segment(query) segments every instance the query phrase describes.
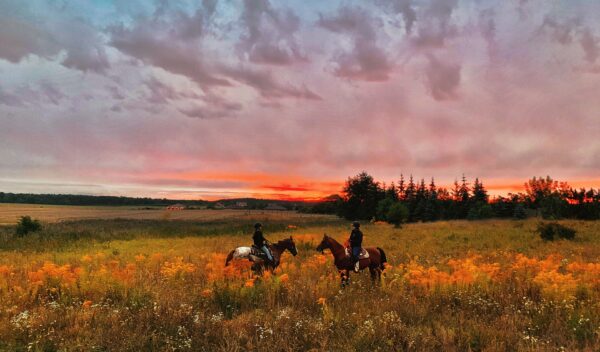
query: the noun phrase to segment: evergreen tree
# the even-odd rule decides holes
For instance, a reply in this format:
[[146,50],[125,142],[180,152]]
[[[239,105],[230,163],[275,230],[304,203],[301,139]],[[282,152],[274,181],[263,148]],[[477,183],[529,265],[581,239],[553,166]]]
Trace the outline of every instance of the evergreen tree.
[[434,179],[432,177],[427,194],[427,198],[425,207],[424,212],[424,221],[436,221],[439,217],[438,196],[438,192],[435,185]]
[[457,217],[462,219],[467,218],[469,211],[470,189],[464,174],[463,174],[461,183],[458,192],[458,202],[457,206],[458,212]]
[[341,205],[340,210],[342,216],[350,220],[370,220],[375,217],[378,203],[384,196],[384,191],[378,183],[374,181],[372,176],[363,171],[363,172],[347,180],[343,190],[344,196],[344,200]]
[[405,181],[402,173],[400,176],[400,180],[399,180],[397,189],[398,191],[398,196],[400,200],[405,200],[406,198],[406,192],[405,194],[406,188]]
[[417,188],[413,178],[412,173],[409,178],[409,182],[407,186],[406,186],[404,203],[407,207],[409,211],[408,222],[412,222],[416,221],[415,215],[415,211],[417,206],[416,199],[416,194]]
[[413,217],[415,221],[421,221],[425,220],[424,217],[427,200],[428,196],[428,192],[425,184],[424,179],[421,179],[420,183],[418,184],[415,196],[415,207]]
[[413,177],[414,176],[410,175],[409,182],[406,188],[405,193],[405,199],[408,203],[414,201],[416,194],[416,186],[414,182]]
[[395,225],[395,227],[400,227],[402,223],[406,221],[408,217],[408,208],[400,202],[396,202],[390,207],[386,216],[388,222]]
[[462,182],[459,189],[458,194],[459,199],[457,200],[461,203],[465,204],[469,201],[470,197],[470,189],[465,177],[464,173],[462,177]]
[[394,184],[394,182],[392,182],[390,186],[386,188],[385,189],[385,198],[387,198],[392,200],[395,202],[399,200],[398,190],[397,189]]
[[486,190],[485,189],[482,182],[481,182],[476,178],[474,183],[472,193],[473,191],[473,199],[475,203],[488,203],[489,197]]

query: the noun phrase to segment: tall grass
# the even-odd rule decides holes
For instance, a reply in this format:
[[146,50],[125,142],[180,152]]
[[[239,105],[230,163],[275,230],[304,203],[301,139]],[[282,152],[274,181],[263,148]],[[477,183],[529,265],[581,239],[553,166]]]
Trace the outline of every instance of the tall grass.
[[340,239],[348,235],[347,224],[334,220],[264,222],[267,237],[273,241],[293,235],[300,253],[296,258],[287,253],[279,270],[260,278],[254,277],[244,261],[227,268],[223,266],[226,253],[237,246],[250,244],[251,220],[206,222],[99,220],[46,225],[42,245],[35,244],[33,240],[12,238],[5,228],[0,255],[0,350],[192,351],[295,350],[362,351],[418,350],[425,351],[519,351],[596,350],[600,349],[600,222],[564,222],[578,230],[576,241],[543,242],[535,232],[536,221],[447,222],[405,225],[401,230],[387,225],[364,225],[365,245],[384,247],[390,262],[382,280],[373,286],[366,273],[351,276],[352,285],[342,291],[330,255],[313,251],[324,232]]

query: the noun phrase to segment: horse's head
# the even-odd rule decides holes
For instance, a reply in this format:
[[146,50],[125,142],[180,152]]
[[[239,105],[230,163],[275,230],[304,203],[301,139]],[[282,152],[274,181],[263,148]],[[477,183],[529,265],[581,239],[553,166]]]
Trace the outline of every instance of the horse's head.
[[284,250],[288,250],[294,256],[296,256],[298,254],[297,249],[295,245],[295,243],[292,237],[290,235],[290,237],[281,241],[280,242]]
[[289,241],[290,244],[288,250],[293,254],[291,255],[296,256],[298,253],[295,243],[292,237],[293,236],[290,236]]
[[324,236],[322,240],[318,246],[317,246],[316,250],[322,253],[325,249],[330,248],[329,238],[325,233]]

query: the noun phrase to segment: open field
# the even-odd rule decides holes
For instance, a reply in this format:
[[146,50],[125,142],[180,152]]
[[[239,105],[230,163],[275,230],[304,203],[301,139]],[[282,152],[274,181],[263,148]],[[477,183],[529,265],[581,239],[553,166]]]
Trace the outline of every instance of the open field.
[[[195,220],[133,219],[91,219],[44,223],[43,231],[19,239],[12,236],[13,226],[0,227],[0,350],[138,351],[143,350],[175,351],[304,350],[353,351],[378,350],[459,351],[523,351],[600,350],[600,222],[567,221],[561,222],[578,230],[575,241],[544,242],[533,232],[538,221],[462,221],[410,224],[398,229],[386,224],[364,224],[365,245],[383,247],[390,263],[381,282],[373,287],[366,273],[351,275],[352,285],[342,291],[328,251],[324,256],[314,251],[324,232],[342,240],[349,232],[348,223],[335,218],[282,213],[276,215],[255,213],[218,219],[200,212]],[[266,235],[272,242],[293,235],[299,252],[298,256],[285,255],[282,267],[272,275],[254,278],[243,261],[226,269],[223,265],[228,250],[250,243],[251,224],[257,219],[264,223]]]
[[71,220],[96,219],[112,219],[116,218],[131,219],[164,220],[198,220],[202,221],[209,220],[238,219],[251,219],[263,217],[270,218],[276,218],[319,217],[319,215],[303,214],[291,212],[260,210],[234,210],[230,209],[216,210],[203,209],[199,210],[193,210],[170,211],[162,207],[130,206],[71,206],[27,204],[8,204],[0,203],[0,225],[8,225],[16,223],[21,215],[28,215],[45,222],[53,222]]

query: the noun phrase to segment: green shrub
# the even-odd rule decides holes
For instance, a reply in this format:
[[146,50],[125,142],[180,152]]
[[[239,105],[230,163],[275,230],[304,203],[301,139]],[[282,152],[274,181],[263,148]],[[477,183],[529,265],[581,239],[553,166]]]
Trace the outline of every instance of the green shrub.
[[547,241],[551,241],[556,238],[560,238],[570,240],[574,239],[576,232],[577,231],[573,229],[555,222],[551,222],[549,223],[540,223],[537,228],[537,231],[542,239]]
[[34,232],[39,230],[41,229],[41,225],[39,221],[37,220],[32,220],[30,216],[22,216],[19,221],[16,228],[16,235],[20,237],[22,237],[26,235],[30,232]]
[[489,204],[483,203],[475,203],[469,210],[467,215],[467,219],[469,220],[473,220],[488,219],[493,217],[494,213],[492,208]]
[[521,204],[517,204],[514,209],[513,218],[516,219],[526,219],[527,217],[524,206]]
[[401,224],[407,220],[409,215],[409,211],[407,207],[401,203],[397,202],[390,207],[387,213],[386,217],[388,222],[395,225],[395,227],[400,227]]

